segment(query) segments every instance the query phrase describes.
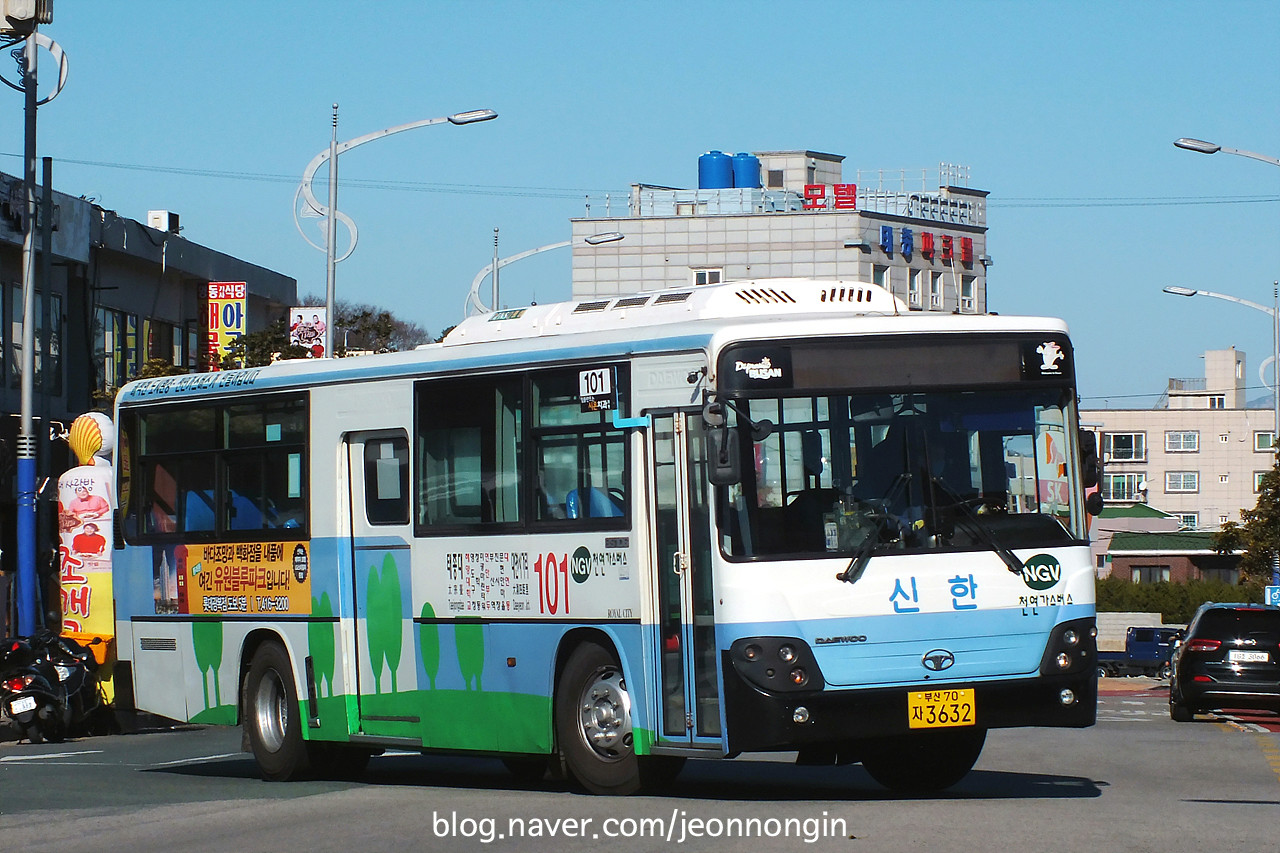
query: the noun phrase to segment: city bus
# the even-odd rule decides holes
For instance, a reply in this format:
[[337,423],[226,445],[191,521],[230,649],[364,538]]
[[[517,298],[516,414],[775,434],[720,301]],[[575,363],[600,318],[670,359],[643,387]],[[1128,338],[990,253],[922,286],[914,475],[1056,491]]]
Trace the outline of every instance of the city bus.
[[597,794],[627,794],[671,780],[687,758],[728,758],[751,752],[793,752],[801,764],[861,764],[890,790],[934,790],[953,785],[974,766],[990,728],[1092,726],[1096,709],[1096,631],[1086,492],[1097,480],[1096,450],[1078,427],[1072,344],[1059,319],[920,313],[874,283],[777,278],[502,310],[464,320],[441,341],[411,351],[133,381],[117,395],[116,681],[121,703],[174,720],[242,726],[247,746],[267,780],[361,772],[371,756],[388,749],[493,756],[530,779],[553,773]]

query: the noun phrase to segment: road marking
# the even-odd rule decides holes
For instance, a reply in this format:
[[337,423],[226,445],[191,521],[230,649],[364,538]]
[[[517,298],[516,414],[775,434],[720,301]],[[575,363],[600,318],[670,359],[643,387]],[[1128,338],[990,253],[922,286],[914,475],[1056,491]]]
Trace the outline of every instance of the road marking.
[[147,765],[148,769],[176,766],[243,756],[247,754],[242,752],[227,753],[181,759],[177,760]]
[[52,753],[32,755],[11,755],[0,757],[0,762],[8,762],[37,761],[89,755],[101,753],[103,750],[87,750],[87,751]]
[[1268,763],[1269,767],[1277,778],[1280,782],[1280,745],[1276,744],[1276,739],[1272,737],[1258,737],[1257,740],[1260,749]]

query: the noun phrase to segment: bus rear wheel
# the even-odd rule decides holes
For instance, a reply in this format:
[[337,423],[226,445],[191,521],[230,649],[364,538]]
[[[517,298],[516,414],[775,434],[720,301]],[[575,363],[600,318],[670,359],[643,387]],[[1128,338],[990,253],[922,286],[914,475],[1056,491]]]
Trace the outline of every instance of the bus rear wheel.
[[619,663],[612,652],[594,642],[584,642],[571,653],[557,685],[555,718],[557,739],[567,767],[575,780],[590,792],[598,794],[625,795],[637,792],[641,787],[639,764],[634,749],[629,696]]
[[959,782],[974,766],[985,744],[986,730],[979,728],[928,730],[873,741],[863,747],[861,757],[863,767],[878,783],[895,792],[920,793],[940,791]]
[[253,754],[264,779],[271,781],[289,781],[311,777],[313,770],[308,744],[302,737],[299,701],[288,655],[278,642],[266,642],[254,654],[245,683],[244,723]]

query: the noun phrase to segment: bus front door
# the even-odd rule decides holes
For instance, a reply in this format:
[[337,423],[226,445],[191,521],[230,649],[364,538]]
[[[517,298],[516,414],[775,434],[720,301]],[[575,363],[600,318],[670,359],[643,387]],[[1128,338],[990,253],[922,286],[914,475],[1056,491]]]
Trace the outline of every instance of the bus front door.
[[657,658],[660,662],[659,744],[714,747],[720,744],[721,727],[712,583],[711,538],[703,420],[698,411],[654,415],[651,448],[654,482],[653,518],[658,630]]

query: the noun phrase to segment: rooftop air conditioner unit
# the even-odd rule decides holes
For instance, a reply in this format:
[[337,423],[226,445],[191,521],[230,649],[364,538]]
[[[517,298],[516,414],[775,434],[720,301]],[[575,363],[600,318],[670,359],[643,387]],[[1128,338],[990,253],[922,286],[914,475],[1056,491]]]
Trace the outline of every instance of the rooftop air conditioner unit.
[[173,233],[178,233],[180,229],[179,222],[179,216],[177,213],[165,210],[149,210],[147,216],[147,224],[151,227],[163,231]]

